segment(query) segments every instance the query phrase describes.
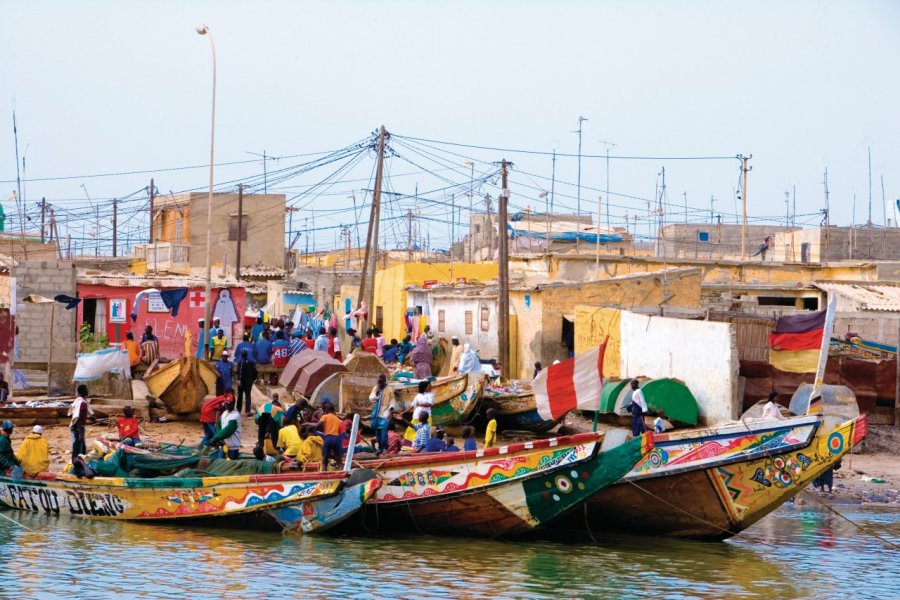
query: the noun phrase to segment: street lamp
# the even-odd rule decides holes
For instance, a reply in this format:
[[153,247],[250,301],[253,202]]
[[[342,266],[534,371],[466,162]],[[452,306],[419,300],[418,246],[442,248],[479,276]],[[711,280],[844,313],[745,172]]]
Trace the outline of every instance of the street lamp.
[[[216,60],[214,40],[209,29],[206,25],[201,25],[195,28],[198,34],[207,36],[210,42],[212,62],[212,89],[211,112],[210,153],[208,201],[206,256],[205,314],[203,345],[208,345],[210,340],[211,310],[211,253],[212,247],[211,238],[213,218],[212,211],[213,198],[214,164],[215,119],[216,81]],[[206,355],[204,350],[200,355]]]

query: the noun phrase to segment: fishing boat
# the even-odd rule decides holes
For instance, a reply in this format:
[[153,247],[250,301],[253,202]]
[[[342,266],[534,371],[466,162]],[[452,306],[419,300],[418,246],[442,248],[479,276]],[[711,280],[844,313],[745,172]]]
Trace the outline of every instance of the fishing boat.
[[734,424],[723,427],[655,435],[655,448],[619,481],[591,497],[586,504],[585,514],[563,520],[557,527],[570,530],[603,529],[701,539],[722,540],[743,531],[805,488],[814,479],[831,467],[853,446],[866,437],[867,423],[865,415],[844,422],[829,416],[804,416],[784,420]]
[[491,408],[495,410],[498,424],[502,430],[522,430],[541,433],[551,430],[561,422],[565,415],[562,415],[555,419],[547,420],[538,415],[534,394],[529,385],[518,384],[518,388],[501,391],[489,386],[485,388],[483,403],[485,409]]
[[160,399],[171,412],[178,414],[187,414],[197,411],[201,402],[205,396],[215,391],[215,385],[218,375],[213,366],[205,360],[191,356],[187,356],[168,363],[162,364],[156,369],[144,376],[150,394]]
[[[165,522],[178,520],[226,522],[231,518],[240,519],[255,516],[272,516],[282,523],[271,511],[296,505],[303,516],[296,527],[307,533],[324,531],[352,514],[362,506],[353,502],[341,503],[344,494],[370,496],[380,483],[371,471],[358,473],[334,472],[297,472],[271,473],[271,462],[216,459],[204,464],[192,455],[143,453],[139,450],[125,448],[116,451],[115,457],[100,462],[115,469],[139,470],[145,472],[164,465],[166,470],[193,465],[197,467],[186,472],[180,469],[178,475],[153,477],[113,476],[79,477],[73,474],[41,473],[34,477],[0,476],[0,505],[6,508],[90,518],[152,522]],[[243,468],[263,472],[236,474]]]
[[[482,373],[473,372],[466,374],[437,379],[431,382],[431,391],[435,397],[431,413],[433,426],[454,426],[468,423],[475,414],[481,400],[486,378]],[[396,399],[401,406],[410,406],[418,391],[418,381],[411,380],[407,382],[391,382]]]
[[603,433],[589,433],[573,436],[547,439],[467,452],[447,452],[396,457],[380,461],[362,461],[363,465],[375,469],[383,483],[371,501],[362,525],[368,530],[394,531],[398,529],[436,533],[486,535],[492,537],[506,537],[522,535],[565,514],[626,473],[652,446],[652,434],[636,438],[611,450],[601,451]]

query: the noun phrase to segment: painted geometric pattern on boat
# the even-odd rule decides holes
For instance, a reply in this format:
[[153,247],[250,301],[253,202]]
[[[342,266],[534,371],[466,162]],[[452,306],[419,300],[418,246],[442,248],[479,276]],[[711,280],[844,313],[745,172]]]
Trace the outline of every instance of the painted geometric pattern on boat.
[[754,519],[759,511],[767,511],[803,489],[814,479],[833,465],[848,449],[847,440],[855,439],[852,435],[855,421],[848,421],[831,431],[819,433],[808,447],[776,456],[768,456],[711,468],[707,470],[721,502],[735,525],[747,519]]
[[736,433],[731,436],[712,436],[675,440],[656,439],[656,447],[631,470],[626,477],[659,473],[689,465],[703,467],[703,463],[717,461],[726,458],[741,459],[743,455],[764,450],[770,453],[778,453],[784,448],[802,444],[808,440],[814,429],[814,425],[810,424],[796,427],[788,427],[759,433],[747,432]]
[[544,448],[509,456],[501,456],[491,459],[484,458],[433,467],[423,464],[421,468],[387,468],[380,472],[385,483],[376,495],[375,503],[384,503],[402,501],[418,498],[431,497],[463,491],[471,491],[521,478],[561,466],[581,462],[591,456],[596,443],[588,443],[562,448]]

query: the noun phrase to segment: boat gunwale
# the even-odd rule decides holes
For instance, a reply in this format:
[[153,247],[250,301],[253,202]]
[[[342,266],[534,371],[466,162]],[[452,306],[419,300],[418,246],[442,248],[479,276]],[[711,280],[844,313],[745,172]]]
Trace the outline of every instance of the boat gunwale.
[[[101,476],[90,478],[58,477],[65,474],[49,472],[40,473],[34,477],[26,476],[16,479],[0,474],[0,482],[11,483],[55,483],[124,489],[161,488],[186,489],[192,487],[210,487],[222,485],[271,484],[275,483],[343,480],[349,478],[349,473],[343,471],[323,472],[299,472],[295,475],[283,473],[221,476],[159,477],[140,478],[136,477],[105,477]],[[189,481],[201,481],[199,485],[184,486],[175,484]],[[140,482],[145,485],[128,485],[129,481]],[[150,485],[151,481],[161,485]]]

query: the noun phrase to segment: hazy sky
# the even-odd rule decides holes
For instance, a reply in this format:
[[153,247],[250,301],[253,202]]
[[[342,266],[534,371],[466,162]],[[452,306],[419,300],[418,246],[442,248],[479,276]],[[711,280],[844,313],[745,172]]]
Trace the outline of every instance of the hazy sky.
[[[900,78],[900,3],[888,1],[821,2],[574,2],[521,0],[505,2],[27,2],[3,0],[0,11],[0,200],[13,221],[16,170],[11,111],[17,110],[20,155],[25,155],[29,215],[42,195],[82,234],[76,218],[88,195],[102,208],[100,237],[106,236],[108,199],[136,193],[123,208],[130,228],[146,222],[144,189],[152,176],[162,193],[205,187],[206,169],[161,170],[207,163],[209,154],[210,49],[193,27],[206,22],[215,36],[218,64],[216,162],[253,161],[252,152],[289,156],[341,148],[364,138],[383,123],[392,134],[487,147],[576,154],[578,116],[584,115],[583,153],[600,156],[612,141],[611,156],[678,157],[753,155],[748,194],[752,217],[785,220],[785,192],[796,186],[798,223],[817,224],[823,203],[823,170],[828,167],[833,222],[849,224],[856,193],[856,223],[866,222],[868,208],[867,147],[872,147],[873,221],[883,223],[881,175],[889,211],[900,194]],[[537,192],[550,187],[550,156],[440,145],[412,148],[392,142],[390,190],[411,195],[419,186],[422,234],[430,234],[433,246],[447,246],[451,204],[468,205],[468,158],[476,159],[475,177],[496,170],[490,163],[505,157],[515,163],[511,177],[512,207],[545,208]],[[734,222],[738,164],[736,160],[613,160],[610,169],[611,224],[621,226],[639,216],[638,233],[648,233],[647,200],[653,202],[664,166],[667,188],[666,222],[683,222],[686,192],[689,221],[709,221],[710,195],[725,222]],[[316,214],[318,248],[335,244],[337,225],[355,223],[351,193],[362,203],[373,166],[371,153],[319,195],[299,194],[327,177],[340,162],[271,185],[303,210],[294,215],[294,229]],[[582,210],[594,214],[606,182],[606,160],[588,157],[582,161]],[[562,210],[575,208],[577,159],[568,156],[557,159],[555,201]],[[263,171],[260,161],[216,168],[221,190]],[[406,233],[402,215],[416,204],[404,197],[389,208],[388,242]],[[272,171],[308,161],[311,156],[270,161]],[[490,181],[476,191],[476,210],[484,194],[497,192]],[[104,178],[90,175],[137,171],[143,172]]]

